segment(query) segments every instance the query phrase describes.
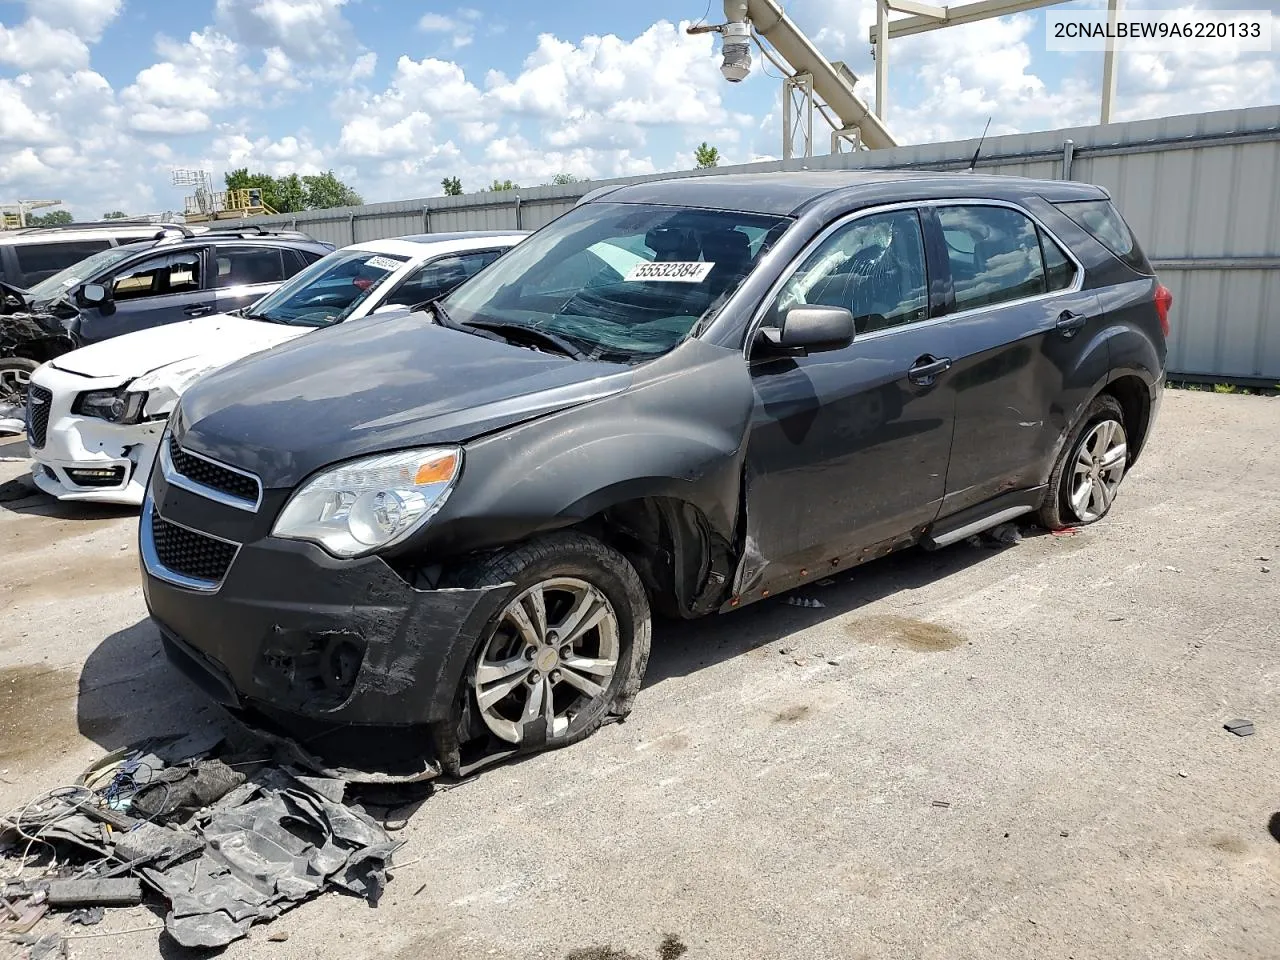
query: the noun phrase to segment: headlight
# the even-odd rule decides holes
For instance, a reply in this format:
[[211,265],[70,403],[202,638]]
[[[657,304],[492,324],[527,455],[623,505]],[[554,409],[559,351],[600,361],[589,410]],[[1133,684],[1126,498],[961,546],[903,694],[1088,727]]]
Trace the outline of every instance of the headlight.
[[75,412],[87,417],[94,417],[121,424],[134,424],[139,423],[148,394],[147,392],[131,392],[123,390],[103,390],[88,392],[80,395],[75,406]]
[[402,540],[434,515],[444,503],[459,474],[462,463],[461,447],[434,447],[384,454],[347,462],[316,475],[292,496],[271,531],[275,537],[315,542],[337,557],[356,557]]

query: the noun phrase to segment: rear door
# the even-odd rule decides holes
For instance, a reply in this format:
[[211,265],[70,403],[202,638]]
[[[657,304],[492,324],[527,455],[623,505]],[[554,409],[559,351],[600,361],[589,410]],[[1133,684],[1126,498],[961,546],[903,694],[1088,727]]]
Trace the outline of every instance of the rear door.
[[293,263],[286,265],[281,248],[265,245],[220,245],[212,248],[212,256],[216,265],[215,287],[216,293],[216,313],[227,313],[255,302],[276,288],[293,270]]
[[847,307],[855,314],[856,337],[850,347],[803,357],[754,356],[749,363],[757,399],[746,456],[746,494],[749,546],[767,564],[760,584],[742,584],[744,589],[782,582],[799,568],[810,568],[925,525],[935,517],[943,496],[954,421],[954,395],[950,387],[951,334],[945,322],[932,319],[921,221],[914,207],[856,215],[801,255],[801,261],[767,309],[772,313],[800,303]]
[[948,317],[955,335],[956,353],[951,385],[956,397],[956,430],[942,513],[947,514],[981,503],[1007,491],[1034,487],[1043,481],[1041,466],[1065,427],[1064,393],[1083,355],[1102,329],[1102,311],[1096,294],[1081,290],[1084,271],[1048,230],[1017,205],[996,201],[965,201],[931,206],[927,221],[942,241],[932,249],[943,253],[934,269],[949,279]]
[[126,333],[210,314],[216,310],[215,292],[209,278],[207,248],[197,247],[151,254],[116,271],[110,279],[101,281],[109,285],[112,300],[105,308],[81,308],[80,338],[86,343],[93,343]]

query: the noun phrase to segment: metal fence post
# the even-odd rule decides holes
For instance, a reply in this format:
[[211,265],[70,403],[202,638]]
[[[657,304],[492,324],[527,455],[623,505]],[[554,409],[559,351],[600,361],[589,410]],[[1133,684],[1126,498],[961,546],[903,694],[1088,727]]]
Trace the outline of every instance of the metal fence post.
[[430,233],[430,209],[429,205],[424,204],[422,210],[422,232],[425,234]]
[[522,219],[522,204],[520,195],[516,193],[514,203],[516,226],[517,230],[523,230]]
[[350,243],[354,244],[356,242],[355,221],[355,214],[353,213],[348,214],[349,225]]
[[1063,144],[1062,167],[1060,179],[1065,180],[1071,180],[1071,171],[1074,154],[1074,142],[1070,139],[1066,139]]

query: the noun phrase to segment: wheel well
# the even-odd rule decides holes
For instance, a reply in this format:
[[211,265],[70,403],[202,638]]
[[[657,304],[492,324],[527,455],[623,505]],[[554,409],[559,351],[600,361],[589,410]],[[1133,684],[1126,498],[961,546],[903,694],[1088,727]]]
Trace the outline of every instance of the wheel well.
[[54,359],[69,348],[57,340],[51,339],[32,340],[21,343],[13,348],[12,355],[23,359],[28,359],[40,363]]
[[648,593],[652,609],[665,616],[683,618],[698,616],[718,608],[732,574],[733,558],[729,543],[714,531],[701,510],[691,503],[673,498],[651,497],[626,501],[607,508],[578,526],[621,552],[635,567]]
[[1114,397],[1120,405],[1124,416],[1124,423],[1129,449],[1129,463],[1133,463],[1142,449],[1150,423],[1151,406],[1150,393],[1145,383],[1137,376],[1124,376],[1109,384],[1103,392]]

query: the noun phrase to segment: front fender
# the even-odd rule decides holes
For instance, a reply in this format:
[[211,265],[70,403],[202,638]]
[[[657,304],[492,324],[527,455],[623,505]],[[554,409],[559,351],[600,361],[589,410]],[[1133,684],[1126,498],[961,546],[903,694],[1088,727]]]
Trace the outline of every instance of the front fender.
[[572,525],[620,503],[646,497],[664,497],[691,503],[703,513],[714,533],[733,543],[737,517],[744,441],[754,401],[749,375],[740,352],[691,340],[667,356],[638,369],[633,385],[623,392],[521,424],[467,445],[460,485],[418,541],[411,540],[401,551],[446,556],[512,543],[538,533]]

